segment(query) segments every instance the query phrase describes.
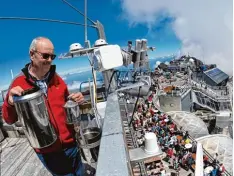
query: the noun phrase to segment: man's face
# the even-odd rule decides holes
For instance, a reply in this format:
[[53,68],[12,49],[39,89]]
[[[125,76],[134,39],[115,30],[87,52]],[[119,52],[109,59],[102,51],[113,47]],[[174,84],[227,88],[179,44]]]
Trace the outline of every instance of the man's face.
[[37,69],[38,69],[43,72],[46,73],[48,72],[51,66],[52,62],[52,61],[54,58],[54,47],[51,41],[47,39],[42,39],[38,41],[36,46],[36,50],[34,50],[30,51],[30,55],[31,59],[33,62],[33,66]]

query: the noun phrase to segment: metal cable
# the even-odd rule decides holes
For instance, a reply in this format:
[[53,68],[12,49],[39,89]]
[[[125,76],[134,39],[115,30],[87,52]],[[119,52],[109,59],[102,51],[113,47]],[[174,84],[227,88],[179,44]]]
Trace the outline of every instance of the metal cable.
[[[27,20],[31,21],[29,20],[34,21],[45,21],[49,22],[62,23],[76,25],[85,26],[85,24],[74,22],[65,21],[59,20],[48,19],[36,18],[20,17],[0,17],[0,20]],[[86,25],[93,28],[96,28],[96,26],[94,25]]]
[[138,96],[137,94],[137,99],[135,103],[134,109],[132,115],[129,125],[130,127],[131,125],[133,120],[134,114],[136,110],[137,104],[140,96],[141,86],[139,88]]
[[[61,0],[65,3],[77,12],[81,14],[82,16],[86,16],[84,14],[71,4],[65,0]],[[95,25],[96,23],[94,21],[87,17],[87,18],[91,23]]]

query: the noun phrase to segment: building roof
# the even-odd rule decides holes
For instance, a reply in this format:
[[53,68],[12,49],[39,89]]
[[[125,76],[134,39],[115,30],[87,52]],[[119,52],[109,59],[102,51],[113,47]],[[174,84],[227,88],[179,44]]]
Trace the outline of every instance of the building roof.
[[222,82],[228,78],[229,78],[229,76],[218,68],[215,68],[208,70],[203,73],[208,76],[210,78],[217,84],[221,83]]
[[166,113],[169,115],[170,115],[173,120],[182,127],[183,127],[183,130],[188,131],[188,133],[192,136],[190,137],[196,138],[204,136],[209,135],[209,133],[206,124],[203,122],[204,121],[192,113],[184,111],[170,111]]

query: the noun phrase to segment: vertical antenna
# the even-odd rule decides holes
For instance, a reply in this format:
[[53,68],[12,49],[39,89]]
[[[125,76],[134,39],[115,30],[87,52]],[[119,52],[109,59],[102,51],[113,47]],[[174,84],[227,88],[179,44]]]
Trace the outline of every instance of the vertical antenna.
[[84,14],[85,28],[85,43],[87,40],[87,0],[85,0],[84,5],[84,10],[85,10]]
[[204,48],[202,46],[202,59],[205,65],[204,51]]
[[12,81],[14,77],[12,69],[11,70],[11,73]]

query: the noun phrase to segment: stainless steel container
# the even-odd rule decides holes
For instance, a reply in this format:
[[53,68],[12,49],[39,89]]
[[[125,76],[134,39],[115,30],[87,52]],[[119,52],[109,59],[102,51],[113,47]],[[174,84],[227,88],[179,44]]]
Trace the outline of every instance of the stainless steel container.
[[99,149],[101,137],[101,130],[98,126],[96,122],[95,116],[91,116],[90,114],[82,114],[81,116],[81,120],[79,124],[79,129],[76,134],[77,141],[80,148],[81,154],[84,160],[88,163],[92,165],[97,163],[98,157]]
[[79,122],[80,120],[80,112],[78,103],[71,100],[68,100],[64,106],[64,108],[66,112],[66,123],[69,124],[75,124]]
[[33,148],[41,149],[49,146],[55,142],[57,138],[57,136],[53,127],[50,122],[49,117],[48,108],[48,104],[44,94],[39,90],[32,89],[31,88],[29,92],[28,90],[24,92],[23,92],[22,96],[15,96],[13,97],[14,103],[17,113],[18,116],[23,126],[24,131],[26,136],[30,143]]
[[77,138],[79,146],[81,149],[81,154],[84,160],[85,160],[89,163],[93,163],[97,162],[98,158],[99,149],[101,136],[101,131],[99,128],[95,127],[90,127],[92,128],[85,129],[80,132],[80,134],[76,134],[79,136]]

